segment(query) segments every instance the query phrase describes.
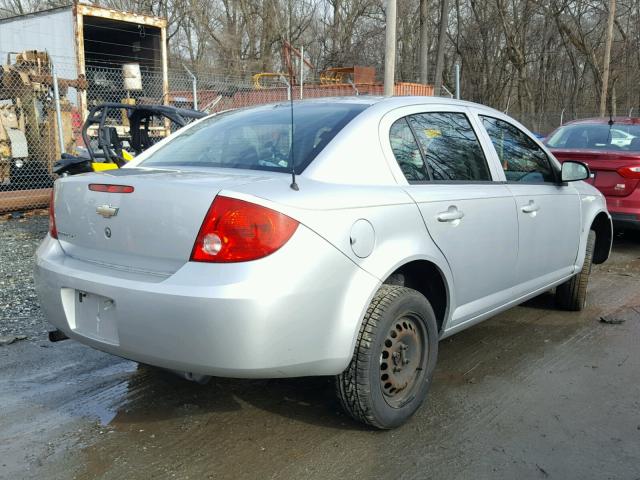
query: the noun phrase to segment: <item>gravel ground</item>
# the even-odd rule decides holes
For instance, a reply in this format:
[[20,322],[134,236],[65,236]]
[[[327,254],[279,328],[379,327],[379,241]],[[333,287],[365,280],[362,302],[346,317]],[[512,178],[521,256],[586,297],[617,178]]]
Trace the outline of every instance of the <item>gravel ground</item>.
[[32,276],[34,256],[34,252],[48,230],[48,217],[46,211],[38,210],[26,214],[19,219],[8,215],[0,219],[0,336],[24,336],[32,340],[41,340],[45,338],[49,327],[42,314],[39,307]]

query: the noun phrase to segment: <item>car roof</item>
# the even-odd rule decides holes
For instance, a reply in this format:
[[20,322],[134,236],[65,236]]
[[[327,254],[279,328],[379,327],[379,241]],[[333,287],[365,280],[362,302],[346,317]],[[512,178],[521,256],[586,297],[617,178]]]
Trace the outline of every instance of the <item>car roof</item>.
[[[427,105],[439,105],[454,106],[471,107],[489,112],[502,114],[503,113],[481,104],[446,97],[428,96],[395,96],[389,97],[364,95],[362,96],[351,96],[327,97],[299,100],[294,100],[294,105],[307,104],[327,104],[346,103],[357,104],[378,105],[384,108],[392,109],[407,106],[420,104]],[[274,105],[282,106],[289,105],[289,102],[279,102]]]
[[609,124],[609,120],[613,120],[613,125],[618,124],[640,124],[640,117],[608,117],[596,117],[574,120],[569,122],[565,122],[563,126],[570,125],[576,125],[599,124]]

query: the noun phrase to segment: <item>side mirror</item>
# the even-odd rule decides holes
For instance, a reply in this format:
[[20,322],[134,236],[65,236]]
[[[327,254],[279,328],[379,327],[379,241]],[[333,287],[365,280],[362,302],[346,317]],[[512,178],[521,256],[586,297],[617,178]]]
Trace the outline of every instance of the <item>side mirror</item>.
[[585,163],[574,161],[566,161],[562,163],[561,176],[561,182],[568,182],[584,180],[590,178],[590,173],[589,169]]

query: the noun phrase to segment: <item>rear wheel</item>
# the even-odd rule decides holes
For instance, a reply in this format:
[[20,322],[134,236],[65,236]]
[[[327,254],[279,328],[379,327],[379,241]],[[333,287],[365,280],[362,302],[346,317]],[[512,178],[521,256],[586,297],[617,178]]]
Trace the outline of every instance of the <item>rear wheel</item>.
[[588,282],[592,267],[593,254],[596,240],[596,233],[591,229],[588,235],[584,264],[581,271],[569,280],[556,288],[556,302],[559,307],[566,310],[575,311],[582,311],[586,305],[587,291]]
[[430,304],[424,296],[415,290],[399,286],[383,285],[378,291],[368,309],[359,333],[353,358],[345,371],[336,377],[336,391],[344,409],[355,419],[373,427],[384,429],[396,428],[411,417],[423,402],[430,386],[437,357],[438,335],[436,319]]

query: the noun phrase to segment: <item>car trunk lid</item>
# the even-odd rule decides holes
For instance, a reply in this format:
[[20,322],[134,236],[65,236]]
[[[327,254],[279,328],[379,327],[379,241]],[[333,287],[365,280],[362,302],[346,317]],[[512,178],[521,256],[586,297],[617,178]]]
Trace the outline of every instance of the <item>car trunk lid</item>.
[[[57,183],[55,198],[55,214],[59,240],[64,251],[72,257],[104,266],[132,272],[165,275],[170,275],[188,261],[201,224],[214,198],[221,190],[244,184],[269,179],[268,175],[253,174],[244,172],[222,173],[125,168],[104,173],[68,177]],[[115,185],[131,187],[129,194],[107,191],[102,187],[90,187],[90,185]],[[124,190],[110,187],[106,190]]]
[[552,149],[553,154],[562,162],[567,160],[580,161],[586,163],[594,176],[587,182],[592,184],[606,196],[622,197],[627,196],[633,192],[638,186],[640,179],[636,178],[626,178],[619,173],[619,169],[630,166],[633,167],[640,166],[640,152],[610,152],[579,150],[564,150]]

